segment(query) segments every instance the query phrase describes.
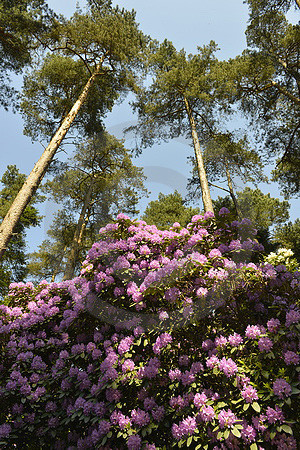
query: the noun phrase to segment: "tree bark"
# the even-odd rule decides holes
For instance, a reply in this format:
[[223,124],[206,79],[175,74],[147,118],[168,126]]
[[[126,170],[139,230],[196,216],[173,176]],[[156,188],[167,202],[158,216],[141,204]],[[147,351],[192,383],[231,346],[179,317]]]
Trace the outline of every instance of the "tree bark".
[[86,224],[86,212],[90,205],[93,186],[92,181],[85,196],[84,201],[74,235],[73,240],[66,267],[64,275],[63,280],[68,280],[73,278],[74,274],[80,246],[82,242],[83,235]]
[[214,212],[213,207],[211,196],[205,169],[197,131],[194,117],[189,103],[186,97],[184,97],[185,106],[189,119],[191,129],[194,148],[197,166],[200,183],[201,190],[202,194],[202,198],[205,212],[209,211]]
[[54,282],[56,277],[58,274],[60,270],[62,262],[64,258],[65,253],[67,249],[67,247],[65,244],[62,255],[59,262],[54,270],[52,274],[51,281],[52,282]]
[[226,173],[227,178],[227,182],[231,198],[232,198],[236,211],[238,217],[240,217],[241,216],[240,211],[236,197],[234,191],[231,177],[226,160],[224,161]]
[[36,164],[14,200],[0,227],[0,261],[4,254],[11,237],[14,229],[22,214],[38,187],[63,139],[70,128],[72,123],[79,111],[86,98],[91,87],[96,77],[100,72],[104,57],[102,59],[88,80],[82,92],[66,117]]

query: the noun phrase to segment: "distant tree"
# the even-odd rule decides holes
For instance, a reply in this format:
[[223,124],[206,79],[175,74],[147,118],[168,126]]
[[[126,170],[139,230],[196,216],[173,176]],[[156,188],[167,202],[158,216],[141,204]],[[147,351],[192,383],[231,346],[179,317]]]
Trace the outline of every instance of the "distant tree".
[[10,84],[10,73],[18,74],[22,72],[22,69],[31,63],[34,50],[38,42],[37,38],[48,29],[54,16],[53,12],[49,8],[44,0],[0,0],[0,105],[6,109],[12,104],[14,104],[16,91]]
[[278,247],[284,247],[292,250],[299,264],[300,262],[300,220],[298,217],[293,224],[293,222],[289,222],[285,224],[276,227],[272,240],[276,243]]
[[[5,295],[11,282],[15,282],[22,281],[26,275],[26,265],[27,261],[26,244],[26,229],[39,225],[42,217],[38,213],[37,209],[32,205],[43,200],[43,196],[34,196],[29,204],[24,211],[16,227],[4,258],[0,264],[0,295]],[[9,165],[3,175],[0,181],[3,186],[0,192],[0,219],[4,217],[12,202],[14,197],[22,185],[26,177],[18,171],[15,165]]]
[[[122,212],[132,215],[138,213],[136,207],[139,199],[148,193],[143,184],[145,178],[141,169],[133,165],[128,151],[121,142],[107,132],[102,133],[88,140],[83,144],[78,145],[74,154],[61,168],[51,181],[47,181],[44,188],[59,205],[62,209],[49,231],[50,242],[44,242],[40,248],[33,256],[34,260],[43,262],[49,253],[49,261],[52,257],[51,272],[57,275],[63,271],[65,280],[72,278],[87,250],[96,239],[99,228],[112,220],[117,213]],[[38,270],[34,269],[33,260],[30,266],[31,273],[37,275]],[[59,272],[54,270],[53,264],[57,266],[59,260]]]
[[[84,121],[86,130],[94,131],[94,123],[99,124],[104,113],[112,108],[114,101],[125,88],[131,87],[134,83],[134,74],[144,57],[143,53],[149,40],[138,28],[134,11],[129,12],[112,6],[112,2],[108,0],[96,0],[90,3],[90,7],[87,13],[76,12],[70,20],[59,20],[51,29],[49,34],[43,37],[43,45],[54,52],[58,52],[59,58],[47,57],[42,68],[49,62],[56,67],[58,71],[56,77],[52,67],[51,77],[51,88],[56,94],[56,101],[44,104],[41,103],[49,93],[40,97],[41,91],[50,87],[46,76],[46,88],[41,82],[30,84],[28,94],[28,103],[23,104],[23,110],[27,112],[29,117],[36,114],[37,102],[43,107],[38,122],[45,128],[45,117],[50,117],[50,122],[54,119],[59,121],[58,128],[47,147],[19,192],[11,207],[0,226],[0,259],[4,253],[14,228],[31,197],[38,187],[61,143],[80,111],[82,106],[88,98],[92,98],[94,107],[89,111],[82,109],[91,120]],[[73,77],[68,84],[64,73],[67,69],[69,75],[73,73]],[[61,103],[62,90],[66,88],[66,83],[69,89]],[[33,79],[38,75],[34,72]],[[77,75],[74,79],[74,70]]]
[[[236,211],[239,216],[240,212],[234,189],[234,177],[237,177],[244,182],[249,182],[256,183],[268,180],[263,171],[263,164],[261,159],[257,152],[250,147],[246,135],[241,138],[236,138],[234,133],[220,133],[212,135],[211,139],[204,145],[203,157],[207,175],[209,180],[209,184],[225,191],[229,192]],[[192,172],[192,176],[188,184],[189,198],[195,199],[200,195],[201,191],[197,174],[197,170],[194,158],[191,158],[193,166]],[[219,185],[225,181],[227,185],[227,189]]]
[[185,226],[190,222],[192,217],[200,213],[200,209],[185,206],[185,202],[179,192],[176,190],[172,193],[167,195],[160,193],[157,200],[149,202],[141,219],[145,221],[150,225],[155,224],[157,228],[162,230],[167,229],[176,222],[180,223],[180,225]]
[[300,48],[300,28],[299,24],[294,25],[288,22],[286,14],[290,7],[296,7],[299,11],[299,1],[277,0],[245,0],[249,7],[250,19],[246,34],[248,47],[240,56],[216,66],[217,76],[220,80],[218,87],[219,93],[222,98],[227,97],[229,101],[236,100],[246,117],[251,119],[251,123],[256,135],[257,144],[263,153],[276,160],[276,167],[273,173],[273,179],[279,182],[286,196],[297,195],[300,191],[300,121],[299,117],[300,97],[300,75],[299,70]]
[[[257,238],[265,247],[266,251],[273,251],[276,247],[276,246],[272,239],[272,229],[276,226],[280,226],[289,219],[289,203],[286,201],[281,201],[277,198],[271,197],[270,194],[265,194],[257,188],[253,189],[247,187],[242,191],[237,192],[236,195],[241,217],[249,218],[252,222],[257,230]],[[234,206],[231,197],[227,196],[223,198],[220,197],[213,203],[217,214],[220,209],[225,206],[231,211],[234,211]],[[237,216],[233,215],[233,219],[237,219]]]

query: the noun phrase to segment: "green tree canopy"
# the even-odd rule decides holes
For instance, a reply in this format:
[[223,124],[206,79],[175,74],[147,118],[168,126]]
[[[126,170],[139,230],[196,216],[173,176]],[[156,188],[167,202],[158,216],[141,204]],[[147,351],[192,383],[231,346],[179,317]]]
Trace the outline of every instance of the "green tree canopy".
[[276,227],[273,237],[273,241],[280,247],[284,247],[292,250],[299,263],[300,263],[300,219],[298,218],[293,222],[289,222],[285,224]]
[[200,209],[185,206],[185,202],[179,192],[176,189],[175,192],[167,195],[160,193],[157,200],[149,202],[148,206],[146,208],[144,214],[140,217],[150,225],[155,224],[157,228],[163,230],[168,228],[176,222],[180,223],[180,225],[185,226],[190,222],[193,216],[200,213]]
[[[38,214],[38,210],[32,205],[45,199],[41,196],[35,196],[22,214],[21,218],[16,227],[5,256],[0,265],[0,295],[4,295],[7,293],[9,284],[14,281],[22,281],[26,274],[26,264],[27,260],[26,249],[26,231],[29,227],[39,225],[42,217]],[[3,187],[0,192],[0,220],[4,217],[12,202],[14,197],[26,178],[24,174],[21,174],[15,165],[9,165],[0,180]]]
[[14,95],[16,91],[10,84],[9,74],[13,73],[17,74],[21,73],[22,69],[31,63],[33,51],[37,44],[37,38],[49,28],[51,22],[49,18],[53,17],[53,12],[47,6],[44,0],[0,0],[0,105],[7,109],[10,104],[15,99]]
[[217,75],[222,80],[218,88],[222,98],[227,97],[231,101],[236,100],[246,117],[251,119],[251,123],[256,135],[257,144],[262,152],[278,162],[273,173],[273,179],[279,182],[285,195],[295,195],[300,192],[300,151],[299,146],[300,128],[299,113],[300,99],[299,95],[300,87],[299,61],[300,57],[300,26],[289,23],[285,14],[291,6],[299,7],[299,2],[275,0],[247,0],[250,14],[249,25],[246,32],[248,47],[240,56],[223,63],[216,67]]
[[[217,187],[225,191],[229,192],[234,203],[236,211],[240,213],[234,191],[234,177],[237,177],[244,182],[251,182],[257,184],[258,182],[267,181],[267,177],[263,174],[263,163],[258,153],[250,146],[246,135],[239,138],[232,132],[215,134],[204,146],[203,157],[210,185]],[[201,192],[199,183],[199,179],[197,175],[197,169],[194,158],[192,158],[193,169],[192,170],[192,177],[188,183],[189,198],[193,199],[199,197]],[[228,187],[227,189],[219,185],[225,181]],[[213,184],[218,181],[218,185]]]
[[[49,278],[49,268],[51,274],[59,275],[62,271],[66,274],[68,262],[71,266],[70,256],[71,254],[73,272],[80,267],[80,262],[85,256],[86,251],[97,238],[98,229],[112,220],[120,212],[133,215],[138,213],[137,206],[139,199],[148,193],[143,184],[145,178],[141,168],[134,166],[127,150],[122,142],[106,132],[102,133],[77,146],[76,150],[66,163],[62,164],[52,181],[47,181],[44,186],[44,190],[51,195],[51,198],[59,204],[60,209],[48,233],[50,240],[44,241],[40,247],[39,251],[34,253],[29,267],[30,273],[36,277],[43,276]],[[44,271],[42,266],[47,260],[49,265]]]
[[[49,129],[54,131],[56,119],[59,124],[49,143],[17,195],[10,209],[0,225],[0,258],[4,255],[15,226],[34,193],[37,189],[60,145],[76,119],[80,119],[86,113],[85,119],[79,121],[86,135],[90,136],[101,129],[101,121],[105,112],[111,109],[114,101],[126,89],[135,85],[135,71],[141,66],[149,40],[139,29],[135,19],[135,12],[113,7],[111,1],[99,0],[92,2],[89,10],[84,14],[78,10],[70,20],[58,19],[48,34],[43,36],[42,44],[52,52],[57,52],[63,59],[49,56],[42,66],[42,73],[46,63],[46,77],[42,78],[45,84],[40,85],[36,71],[27,82],[27,95],[22,105],[26,122],[25,131],[33,137],[50,134]],[[55,101],[42,105],[40,100],[47,99],[48,95],[56,96]],[[92,96],[93,108],[85,109],[84,105]],[[56,74],[52,66],[53,61],[55,66],[57,62],[61,72]],[[74,76],[74,71],[78,72],[75,85],[68,79]],[[65,102],[60,102],[60,96],[66,92]],[[64,72],[69,69],[68,62],[72,68],[68,72],[67,81]],[[83,82],[81,68],[85,70],[85,78]],[[45,88],[47,92],[43,97],[40,92]],[[72,104],[71,109],[67,108],[68,103]]]
[[132,105],[139,115],[138,124],[135,128],[140,139],[140,147],[136,150],[140,152],[143,147],[151,146],[155,141],[161,142],[183,135],[191,139],[194,147],[195,157],[202,193],[203,202],[205,210],[212,210],[212,205],[200,145],[209,140],[217,122],[220,103],[215,96],[215,82],[211,75],[212,68],[218,63],[215,54],[217,46],[212,40],[208,46],[199,47],[196,55],[186,55],[184,50],[177,51],[171,42],[166,40],[149,56],[149,68],[153,78],[152,83],[147,89],[143,89],[138,92],[137,101]]
[[91,3],[90,9],[84,13],[79,9],[69,20],[61,19],[55,23],[48,35],[43,36],[43,45],[48,52],[40,67],[25,77],[22,101],[21,105],[25,122],[25,133],[35,139],[39,137],[47,138],[53,134],[78,98],[90,76],[97,70],[97,76],[90,88],[86,99],[72,123],[72,132],[88,135],[98,132],[102,129],[102,121],[107,112],[111,110],[115,102],[135,86],[137,73],[142,67],[142,63],[150,38],[144,35],[139,29],[135,19],[135,12],[113,7],[111,2],[101,0]]
[[[282,201],[277,198],[271,197],[271,194],[265,194],[257,188],[253,189],[247,187],[242,191],[238,191],[236,194],[238,204],[241,216],[251,220],[258,232],[257,238],[264,246],[267,251],[272,251],[276,247],[272,239],[273,231],[274,226],[281,227],[289,218],[289,203],[285,200]],[[224,206],[228,208],[230,211],[234,211],[234,205],[230,196],[220,197],[214,202],[216,213]]]

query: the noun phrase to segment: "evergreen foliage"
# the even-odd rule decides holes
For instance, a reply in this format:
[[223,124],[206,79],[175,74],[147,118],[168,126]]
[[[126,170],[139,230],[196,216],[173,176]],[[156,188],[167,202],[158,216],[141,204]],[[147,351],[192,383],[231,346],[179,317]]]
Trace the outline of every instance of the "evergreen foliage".
[[[27,264],[26,239],[26,229],[32,226],[38,226],[42,218],[38,213],[38,211],[33,205],[38,202],[43,201],[45,198],[39,195],[33,197],[32,201],[27,207],[21,217],[16,227],[5,256],[0,265],[0,295],[3,296],[8,292],[9,283],[23,281],[27,273],[26,262]],[[20,173],[16,166],[9,164],[0,181],[3,186],[0,192],[0,220],[5,216],[16,194],[25,180],[25,175]]]
[[200,209],[185,206],[185,202],[179,192],[176,189],[175,192],[167,195],[160,193],[157,200],[149,202],[143,215],[140,217],[150,225],[154,225],[160,230],[168,228],[176,222],[185,227],[191,220],[193,216],[200,213]]

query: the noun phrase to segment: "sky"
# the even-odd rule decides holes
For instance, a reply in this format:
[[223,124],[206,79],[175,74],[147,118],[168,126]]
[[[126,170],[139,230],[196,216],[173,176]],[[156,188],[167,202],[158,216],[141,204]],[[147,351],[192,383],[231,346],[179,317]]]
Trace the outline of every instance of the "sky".
[[[217,43],[220,49],[216,56],[220,59],[234,58],[246,48],[245,32],[248,18],[248,9],[242,0],[231,0],[227,2],[220,0],[209,1],[205,0],[186,0],[182,2],[171,0],[120,0],[112,2],[128,10],[135,9],[137,20],[143,32],[160,41],[167,39],[173,42],[177,50],[184,48],[187,53],[196,53],[198,46],[203,46],[213,40]],[[134,165],[144,167],[144,172],[147,177],[146,187],[151,193],[149,198],[143,198],[138,207],[141,214],[149,201],[157,199],[160,191],[167,195],[176,189],[184,196],[186,192],[186,184],[189,177],[191,167],[186,158],[193,155],[193,149],[185,139],[181,138],[145,149],[139,158],[134,159]],[[16,164],[22,173],[29,174],[42,152],[46,142],[40,142],[31,143],[31,139],[23,135],[23,124],[22,117],[18,114],[13,114],[0,109],[1,132],[0,137],[1,156],[0,161],[0,178],[6,169],[7,164]],[[119,138],[124,138],[123,129],[129,125],[134,124],[136,120],[127,101],[114,108],[104,121],[107,131]],[[50,200],[40,206],[40,212],[44,217],[41,227],[28,230],[28,251],[34,251],[47,236],[46,232],[50,225],[55,211],[57,207]],[[69,17],[75,10],[77,2],[81,8],[85,4],[84,0],[48,0],[48,4],[56,12]],[[274,197],[284,199],[279,195],[278,185],[273,183],[269,184],[264,183],[258,186],[265,193],[269,193]],[[290,200],[290,218],[293,222],[299,215],[299,200]],[[212,193],[213,198],[222,195],[222,191],[214,189]],[[129,149],[133,142],[128,135],[125,144]],[[239,189],[243,189],[245,185],[239,180],[235,180]],[[16,83],[20,84],[20,79],[14,79]]]

